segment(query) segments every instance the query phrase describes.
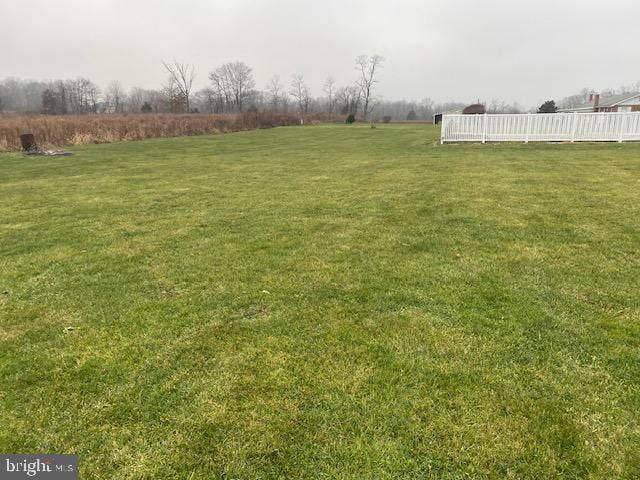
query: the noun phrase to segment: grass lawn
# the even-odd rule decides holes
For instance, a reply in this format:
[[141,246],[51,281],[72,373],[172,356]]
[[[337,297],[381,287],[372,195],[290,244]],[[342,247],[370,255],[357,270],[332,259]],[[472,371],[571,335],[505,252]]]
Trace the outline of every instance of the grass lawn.
[[0,451],[6,453],[76,453],[84,479],[501,478],[638,478],[640,474],[640,144],[510,145],[438,145],[438,129],[423,125],[293,127],[234,134],[76,147],[74,157],[26,158],[18,154],[0,154]]

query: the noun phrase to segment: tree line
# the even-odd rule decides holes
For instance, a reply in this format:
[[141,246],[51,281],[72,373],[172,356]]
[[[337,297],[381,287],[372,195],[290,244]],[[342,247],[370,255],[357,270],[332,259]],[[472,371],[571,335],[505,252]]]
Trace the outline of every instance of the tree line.
[[[328,76],[314,93],[302,74],[293,74],[288,79],[275,75],[262,88],[258,88],[251,67],[242,61],[224,63],[208,73],[206,86],[197,90],[193,89],[197,73],[193,66],[179,61],[161,62],[166,74],[166,81],[156,89],[133,88],[126,90],[119,81],[113,81],[102,88],[90,79],[83,77],[65,80],[37,81],[9,78],[0,81],[0,112],[40,113],[51,115],[117,113],[235,113],[249,111],[266,111],[312,113],[325,113],[333,115],[353,115],[362,119],[431,120],[434,113],[464,108],[465,104],[459,102],[437,103],[428,98],[418,101],[390,101],[381,99],[377,92],[380,71],[384,66],[384,58],[379,55],[360,55],[354,61],[355,79],[345,84],[339,84],[335,77]],[[490,102],[489,110],[502,111],[516,108],[497,101]]]
[[278,76],[272,77],[263,89],[258,89],[250,66],[240,61],[225,63],[208,73],[208,83],[204,88],[194,91],[195,71],[192,65],[176,61],[162,63],[168,78],[158,89],[147,89],[136,87],[126,91],[119,81],[113,81],[102,88],[86,77],[65,80],[39,81],[24,80],[11,77],[0,81],[0,111],[28,113],[40,113],[54,115],[141,112],[200,113],[234,113],[258,110],[310,113],[315,112],[325,112],[331,114],[353,114],[368,119],[379,99],[375,93],[379,72],[385,59],[378,55],[363,55],[356,58],[357,78],[348,85],[338,86],[334,78],[328,77],[322,86],[322,94],[314,96],[303,75],[299,74],[292,75],[287,83]]
[[[286,80],[277,75],[269,79],[264,88],[258,88],[251,67],[240,61],[225,63],[208,72],[206,86],[197,90],[193,88],[196,75],[192,65],[176,61],[162,63],[167,75],[165,83],[155,89],[133,88],[126,90],[119,81],[113,81],[102,88],[88,78],[46,81],[25,80],[12,77],[0,80],[0,112],[39,113],[52,115],[114,113],[188,113],[233,113],[249,111],[267,111],[313,113],[325,113],[337,115],[352,115],[364,119],[431,120],[435,113],[460,110],[467,105],[461,102],[436,103],[428,97],[419,101],[407,100],[390,101],[381,99],[376,93],[379,74],[384,65],[384,59],[378,55],[356,57],[355,66],[356,78],[349,83],[339,84],[334,77],[327,77],[314,93],[302,74],[294,74]],[[528,111],[517,104],[511,104],[496,99],[483,102],[488,113],[522,113]],[[585,102],[593,89],[584,88],[579,93],[563,98],[557,105],[562,108],[571,108]],[[603,96],[640,90],[640,82],[632,85],[600,91]],[[546,103],[536,111],[550,111],[558,107]]]

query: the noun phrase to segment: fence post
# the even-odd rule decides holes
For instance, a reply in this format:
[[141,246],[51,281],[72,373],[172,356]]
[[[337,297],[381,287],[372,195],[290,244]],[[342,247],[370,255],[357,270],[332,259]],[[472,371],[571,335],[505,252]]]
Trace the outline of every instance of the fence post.
[[526,126],[525,139],[525,143],[529,143],[529,139],[531,122],[531,113],[528,113],[527,117]]
[[576,131],[577,127],[578,112],[573,112],[572,122],[571,135],[571,143],[575,142]]
[[483,123],[482,142],[483,144],[486,143],[487,124],[487,115],[485,112],[483,115]]

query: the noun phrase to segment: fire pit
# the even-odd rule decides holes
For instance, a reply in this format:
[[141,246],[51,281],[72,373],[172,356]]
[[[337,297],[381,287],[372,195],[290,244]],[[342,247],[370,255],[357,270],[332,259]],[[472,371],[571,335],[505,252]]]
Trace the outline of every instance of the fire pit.
[[72,152],[62,151],[54,151],[50,150],[46,151],[41,149],[38,145],[35,140],[35,136],[30,133],[25,134],[21,134],[20,137],[21,144],[23,151],[26,155],[37,156],[68,156],[72,155]]

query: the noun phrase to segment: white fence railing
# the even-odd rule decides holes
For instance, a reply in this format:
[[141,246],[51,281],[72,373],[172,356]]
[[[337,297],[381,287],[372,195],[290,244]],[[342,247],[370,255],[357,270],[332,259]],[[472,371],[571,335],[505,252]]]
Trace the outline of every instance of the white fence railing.
[[445,114],[442,121],[441,134],[441,142],[553,142],[640,141],[640,112],[620,113],[572,113],[538,114],[491,114],[477,115]]

